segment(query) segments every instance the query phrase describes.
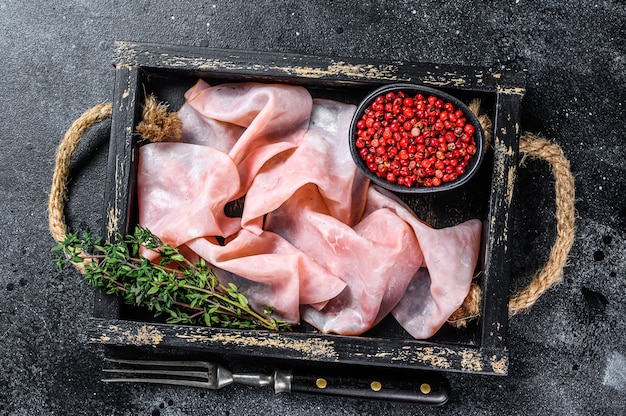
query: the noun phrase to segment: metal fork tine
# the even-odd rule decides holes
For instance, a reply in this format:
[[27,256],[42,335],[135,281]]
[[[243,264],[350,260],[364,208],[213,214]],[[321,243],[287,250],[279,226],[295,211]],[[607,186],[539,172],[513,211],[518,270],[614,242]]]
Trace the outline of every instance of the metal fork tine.
[[124,382],[131,383],[138,383],[161,384],[174,385],[214,389],[208,382],[203,382],[188,380],[166,379],[140,378],[113,378],[111,379],[102,379],[101,382],[112,383]]
[[215,367],[215,365],[211,363],[203,361],[158,361],[142,360],[120,359],[110,358],[106,358],[103,360],[110,362],[122,364],[140,365],[147,366],[159,366],[182,367],[200,367],[204,368],[211,369]]
[[113,373],[138,374],[155,375],[157,374],[162,375],[168,375],[184,377],[189,377],[200,378],[205,380],[209,379],[207,372],[196,371],[178,370],[180,371],[173,370],[131,369],[103,369],[102,372]]

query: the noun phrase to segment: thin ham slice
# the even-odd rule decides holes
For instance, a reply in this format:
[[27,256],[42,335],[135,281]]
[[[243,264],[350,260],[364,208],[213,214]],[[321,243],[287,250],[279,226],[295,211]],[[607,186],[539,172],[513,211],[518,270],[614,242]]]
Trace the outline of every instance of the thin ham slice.
[[[323,262],[326,268],[346,281],[348,287],[322,309],[302,306],[302,318],[322,332],[331,332],[346,335],[358,335],[368,330],[394,307],[404,292],[412,276],[422,263],[422,259],[417,241],[411,228],[390,210],[384,209],[373,211],[352,227],[336,219],[328,213],[322,199],[313,186],[301,189],[280,208],[268,216],[266,229],[278,232],[295,246],[319,262]],[[380,310],[383,304],[388,306],[386,310]]]
[[[362,334],[390,313],[416,338],[426,338],[435,333],[466,296],[477,260],[481,223],[475,220],[438,231],[422,223],[409,208],[396,197],[372,186],[356,168],[349,153],[347,133],[354,106],[328,100],[313,99],[303,87],[249,83],[210,86],[201,80],[185,94],[187,100],[178,113],[183,121],[185,143],[144,145],[140,152],[138,187],[140,223],[168,242],[193,256],[201,256],[217,269],[220,276],[243,286],[252,304],[259,310],[271,305],[279,317],[295,323],[303,319],[322,331],[353,335]],[[230,218],[223,211],[228,202],[246,196],[242,218]]]
[[[392,311],[397,321],[414,337],[422,339],[432,336],[461,304],[468,292],[476,264],[481,226],[480,220],[472,220],[453,227],[434,229],[421,222],[397,197],[370,186],[364,218],[351,229],[324,212],[323,203],[315,199],[312,192],[301,192],[275,212],[268,216],[267,228],[277,230],[294,245],[319,261],[323,261],[327,268],[345,280],[349,287],[320,310],[306,307],[302,309],[303,319],[323,332],[332,332],[347,335],[358,335],[370,329]],[[304,216],[308,221],[298,221],[299,216]]]
[[[202,142],[210,146],[226,151],[238,168],[242,187],[247,189],[259,170],[269,159],[283,151],[297,146],[306,130],[312,109],[312,98],[305,88],[296,86],[252,83],[223,84],[212,87],[203,80],[199,80],[190,90],[185,93],[186,102],[181,109],[184,115],[194,111],[202,116],[200,122],[184,128],[184,132],[192,131],[191,141]],[[229,137],[215,136],[216,133],[226,133]]]
[[233,148],[236,142],[245,130],[245,127],[211,118],[205,117],[201,114],[191,105],[186,104],[182,106],[178,112],[178,116],[182,123],[182,133],[186,143],[195,144],[212,147],[226,154]]
[[412,280],[408,289],[392,313],[398,322],[414,337],[420,339],[429,338],[443,326],[447,319],[463,302],[469,290],[474,274],[478,258],[482,226],[481,220],[473,219],[452,227],[437,229],[431,227],[419,220],[416,216],[399,198],[385,190],[372,186],[367,198],[375,207],[391,209],[412,227],[419,242],[424,258],[423,268],[418,271]]
[[237,232],[240,227],[238,219],[227,217],[224,212],[224,206],[240,192],[237,167],[227,155],[209,147],[183,143],[153,143],[141,147],[138,161],[137,192],[139,207],[139,223],[147,227],[165,243],[176,247],[198,236],[227,236]]
[[262,232],[256,219],[277,209],[299,189],[308,184],[316,184],[316,192],[320,195],[331,216],[350,226],[355,224],[362,216],[366,200],[368,182],[365,176],[360,173],[352,160],[346,135],[356,106],[329,100],[316,99],[313,103],[311,118],[307,129],[298,147],[290,151],[284,152],[271,159],[258,173],[247,192],[247,199],[252,202],[245,206],[242,219],[243,226],[257,233]]
[[244,278],[236,281],[246,293],[251,305],[262,311],[267,306],[274,308],[276,316],[292,323],[300,323],[299,304],[324,304],[342,292],[347,285],[344,281],[317,263],[277,234],[268,231],[258,235],[243,229],[223,247],[210,238],[197,238],[186,243],[188,247],[217,268]]

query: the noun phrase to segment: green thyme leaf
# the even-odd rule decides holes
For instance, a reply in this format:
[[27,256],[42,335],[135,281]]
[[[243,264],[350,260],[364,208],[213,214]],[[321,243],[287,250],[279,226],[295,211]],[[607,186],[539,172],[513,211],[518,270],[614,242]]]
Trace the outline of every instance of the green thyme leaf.
[[[64,240],[51,249],[56,256],[53,261],[61,273],[68,263],[85,263],[85,278],[88,284],[103,292],[120,296],[126,303],[146,308],[156,316],[165,315],[167,323],[193,324],[235,328],[263,328],[275,330],[288,330],[290,325],[273,317],[274,308],[267,307],[261,312],[254,310],[250,305],[245,293],[231,281],[224,285],[219,281],[215,270],[209,267],[204,259],[192,265],[176,248],[162,243],[160,239],[144,227],[137,226],[131,235],[117,237],[117,242],[105,244],[88,229],[83,234],[67,233]],[[150,250],[161,256],[157,265],[141,255],[144,250]]]

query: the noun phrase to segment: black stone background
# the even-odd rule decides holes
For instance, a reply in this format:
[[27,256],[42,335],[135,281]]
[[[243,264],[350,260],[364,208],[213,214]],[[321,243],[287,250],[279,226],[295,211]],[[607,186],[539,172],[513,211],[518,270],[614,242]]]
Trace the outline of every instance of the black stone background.
[[[626,406],[625,275],[626,203],[625,156],[626,6],[623,1],[580,0],[453,1],[230,1],[192,2],[93,0],[0,0],[0,173],[0,381],[0,415],[308,415],[399,414],[501,415],[561,414],[574,415],[622,415]],[[520,68],[528,69],[528,82],[522,110],[522,130],[541,133],[563,147],[576,178],[577,237],[562,282],[539,300],[530,312],[513,318],[509,330],[510,368],[507,378],[450,374],[454,395],[444,408],[296,395],[275,395],[267,390],[233,386],[217,392],[153,386],[111,386],[100,383],[103,349],[86,343],[84,328],[92,306],[92,293],[76,272],[58,273],[51,261],[52,240],[47,227],[47,201],[56,147],[68,126],[87,108],[112,99],[114,70],[111,64],[115,40],[120,40],[345,57]],[[545,261],[555,235],[553,180],[545,163],[530,161],[519,173],[513,236],[513,288],[523,286]],[[108,126],[105,122],[87,135],[77,157],[80,174],[73,178],[67,215],[71,226],[100,229],[106,146]]]

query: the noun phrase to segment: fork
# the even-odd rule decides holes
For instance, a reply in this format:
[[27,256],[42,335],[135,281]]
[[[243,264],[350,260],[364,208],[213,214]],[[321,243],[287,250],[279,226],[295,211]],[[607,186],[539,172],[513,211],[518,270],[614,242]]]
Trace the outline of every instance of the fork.
[[218,363],[203,361],[159,361],[104,358],[107,362],[124,365],[126,368],[104,368],[103,372],[115,374],[125,374],[130,376],[101,379],[107,383],[141,383],[164,384],[195,387],[216,390],[234,383],[258,387],[271,387],[275,393],[292,392],[382,400],[390,400],[435,405],[443,405],[449,398],[449,385],[446,379],[438,373],[404,373],[396,371],[392,373],[374,368],[368,370],[364,376],[341,374],[324,374],[290,370],[275,370],[273,374],[255,373],[234,373]]

